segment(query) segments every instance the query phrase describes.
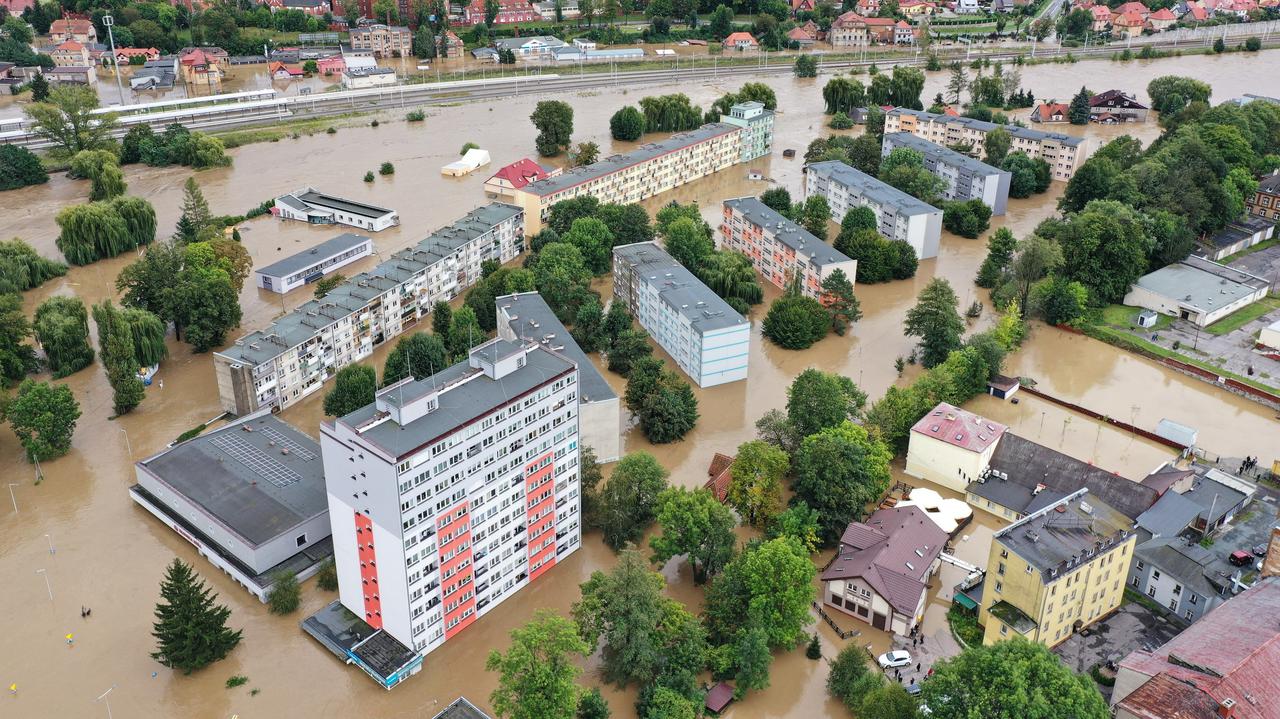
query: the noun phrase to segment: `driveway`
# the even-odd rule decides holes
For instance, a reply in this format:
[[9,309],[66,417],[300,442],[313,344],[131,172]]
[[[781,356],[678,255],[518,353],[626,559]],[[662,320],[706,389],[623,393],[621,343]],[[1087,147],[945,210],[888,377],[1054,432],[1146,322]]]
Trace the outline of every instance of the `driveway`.
[[1230,267],[1244,271],[1266,279],[1275,284],[1280,275],[1280,244],[1241,257],[1230,263]]
[[[1092,666],[1110,661],[1118,662],[1131,652],[1138,649],[1152,650],[1162,645],[1180,633],[1182,627],[1169,621],[1136,602],[1130,602],[1123,605],[1116,613],[1106,620],[1087,628],[1088,635],[1074,634],[1053,650],[1069,668],[1081,673],[1087,673]],[[1099,686],[1099,690],[1110,701],[1111,687]]]

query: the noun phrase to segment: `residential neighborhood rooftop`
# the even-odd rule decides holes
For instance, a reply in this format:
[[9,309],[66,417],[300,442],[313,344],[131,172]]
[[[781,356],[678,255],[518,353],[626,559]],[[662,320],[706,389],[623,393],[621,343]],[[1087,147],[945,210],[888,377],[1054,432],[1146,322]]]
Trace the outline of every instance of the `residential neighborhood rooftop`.
[[1003,125],[971,118],[932,113],[900,107],[896,107],[889,113],[912,115],[924,121],[932,121],[962,125],[984,133],[999,128],[1007,130],[1012,136],[1039,142],[1050,140],[1056,141],[1063,145],[1074,147],[1084,143],[1085,138],[1058,133],[1043,131],[1011,125]]
[[1006,431],[1006,426],[942,401],[912,427],[911,432],[921,434],[969,451],[980,453],[999,441]]
[[755,196],[724,200],[724,205],[736,209],[752,224],[768,228],[770,233],[780,242],[793,250],[802,251],[809,257],[809,261],[819,267],[851,261],[848,257],[821,240],[790,219],[785,217],[766,205]]
[[748,322],[722,298],[704,284],[698,277],[668,254],[655,242],[650,241],[617,246],[613,250],[615,262],[620,258],[635,268],[635,272],[656,289],[663,302],[687,319],[699,331],[703,333],[741,325]]
[[886,133],[882,141],[888,146],[895,147],[904,146],[922,153],[927,157],[951,166],[965,169],[979,175],[999,174],[1004,171],[968,155],[937,144],[908,132]]
[[858,577],[866,581],[898,611],[909,616],[915,615],[933,563],[942,551],[949,537],[918,505],[876,510],[863,522],[851,522],[842,536],[836,556],[820,576],[823,581]]
[[1103,552],[1121,542],[1131,531],[1132,521],[1085,489],[1080,489],[996,532],[993,538],[1043,573],[1052,577],[1064,573],[1074,567],[1079,561]]
[[583,403],[598,402],[617,398],[616,394],[608,383],[556,316],[554,312],[537,291],[500,296],[496,300],[497,306],[512,316],[511,327],[520,339],[545,343],[578,365],[579,372],[579,395]]
[[860,195],[881,205],[894,208],[899,214],[906,215],[940,212],[938,209],[841,161],[823,161],[806,165],[804,171],[827,177],[833,181],[856,189]]
[[357,247],[371,240],[367,237],[350,233],[344,233],[264,267],[254,269],[256,273],[276,277],[283,277],[313,266],[319,261]]

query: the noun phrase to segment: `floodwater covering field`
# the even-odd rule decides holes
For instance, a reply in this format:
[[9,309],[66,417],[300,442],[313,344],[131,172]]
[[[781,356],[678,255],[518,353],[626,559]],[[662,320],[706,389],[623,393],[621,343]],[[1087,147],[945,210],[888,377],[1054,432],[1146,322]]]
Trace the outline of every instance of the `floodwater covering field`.
[[[171,356],[139,409],[111,422],[111,390],[99,364],[66,378],[83,409],[71,454],[43,466],[45,479],[38,487],[11,431],[0,431],[0,463],[19,508],[0,504],[0,633],[0,685],[17,684],[17,694],[3,697],[4,717],[78,717],[104,714],[93,699],[112,686],[112,710],[123,717],[342,717],[356,713],[388,719],[429,717],[461,693],[485,707],[497,678],[482,669],[488,651],[506,647],[508,633],[543,606],[566,613],[590,572],[612,565],[614,555],[593,535],[554,570],[426,659],[423,672],[389,693],[354,668],[342,665],[298,628],[297,621],[336,597],[307,582],[300,613],[278,618],[198,557],[182,539],[131,503],[125,489],[134,482],[131,462],[157,452],[184,431],[221,413],[210,358],[171,341]],[[339,125],[338,132],[233,149],[234,166],[196,174],[214,214],[239,214],[271,197],[307,185],[399,210],[403,223],[374,237],[381,256],[407,246],[483,202],[484,172],[456,180],[438,174],[467,140],[492,153],[494,168],[533,154],[533,128],[526,119],[538,98],[524,97],[499,102],[430,109],[425,123],[384,122],[379,128]],[[963,303],[988,299],[971,281],[985,253],[985,242],[944,235],[940,257],[923,262],[914,280],[856,288],[865,316],[847,337],[829,337],[805,353],[781,350],[758,335],[764,305],[755,309],[748,380],[697,392],[702,418],[694,431],[680,443],[653,448],[633,429],[626,438],[626,451],[651,450],[670,471],[672,484],[700,486],[713,452],[731,453],[754,434],[753,422],[768,409],[783,406],[790,379],[810,365],[848,375],[875,399],[891,384],[910,381],[918,368],[897,376],[893,362],[914,344],[900,332],[903,316],[924,284],[937,275],[950,279]],[[1202,445],[1217,454],[1240,456],[1278,445],[1280,427],[1269,410],[1086,337],[1036,325],[1024,347],[1008,360],[1007,373],[1033,377],[1049,393],[1150,429],[1164,416],[1197,427]],[[231,625],[244,628],[244,640],[228,659],[187,678],[150,660],[152,609],[164,567],[175,556],[193,563],[232,610]],[[1189,57],[1171,61],[1034,66],[1022,69],[1023,84],[1041,98],[1066,99],[1086,83],[1096,92],[1113,86],[1141,94],[1150,78],[1173,72],[1213,82],[1215,101],[1258,90],[1256,78],[1280,75],[1280,53]],[[1015,432],[1131,478],[1139,478],[1169,456],[1170,450],[1024,395],[1019,406],[982,396],[967,405]],[[736,711],[752,717],[847,717],[825,694],[826,666],[796,651],[776,656],[770,689],[750,695]],[[806,80],[768,78],[780,98],[774,157],[751,166],[798,195],[801,163],[780,155],[828,132],[821,111],[821,79]],[[60,208],[87,198],[87,184],[57,176],[46,185],[3,194],[0,237],[21,236],[48,257],[58,257],[54,216]],[[743,81],[624,90],[606,90],[564,98],[575,107],[576,141],[597,141],[606,155],[630,147],[608,138],[608,116],[646,94],[683,91],[703,107]],[[242,237],[257,266],[268,264],[339,231],[267,218],[245,224]],[[25,295],[27,312],[51,295],[77,295],[89,303],[115,297],[114,278],[132,255],[81,267]],[[724,198],[761,193],[769,184],[746,179],[748,167],[735,167],[648,202],[651,211],[669,200],[698,201],[714,226]],[[187,168],[126,168],[131,192],[154,203],[162,229],[174,226]],[[247,284],[240,297],[245,317],[233,339],[311,297],[307,287],[282,298]],[[1008,215],[993,221],[1022,237],[1053,212],[1062,183],[1043,196],[1011,201]],[[955,543],[959,558],[983,565],[997,520],[980,514]],[[945,630],[945,602],[959,570],[945,565],[926,613],[925,634]],[[701,595],[683,564],[664,567],[672,595],[698,610]],[[1159,132],[1154,122],[1125,128],[1053,126],[1065,132],[1084,132],[1099,142],[1126,132],[1150,142]],[[284,418],[313,435],[321,416],[321,391],[284,413]],[[605,689],[617,717],[633,717],[634,690]],[[863,630],[853,641],[884,651],[888,636],[849,618],[844,626]],[[383,161],[395,162],[396,174],[366,185],[360,178]],[[846,643],[818,623],[827,657]],[[946,73],[929,73],[926,98],[943,89]],[[225,690],[224,681],[235,673],[249,677],[249,686]],[[349,276],[380,261],[375,256],[345,271]],[[585,682],[599,683],[595,662],[588,661]],[[37,570],[46,570],[54,600],[49,599]],[[91,619],[80,619],[80,606],[93,608]],[[381,367],[385,347],[370,360]],[[605,373],[619,391],[623,380]]]

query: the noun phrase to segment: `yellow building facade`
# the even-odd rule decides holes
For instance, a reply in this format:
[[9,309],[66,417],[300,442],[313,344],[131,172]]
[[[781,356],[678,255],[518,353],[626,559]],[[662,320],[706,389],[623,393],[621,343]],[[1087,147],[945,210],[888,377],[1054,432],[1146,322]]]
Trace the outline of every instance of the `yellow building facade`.
[[985,627],[984,644],[989,645],[1015,635],[1053,647],[1073,633],[1104,618],[1121,605],[1126,577],[1136,541],[1131,520],[1098,500],[1085,489],[1080,489],[996,533],[992,541],[978,620]]

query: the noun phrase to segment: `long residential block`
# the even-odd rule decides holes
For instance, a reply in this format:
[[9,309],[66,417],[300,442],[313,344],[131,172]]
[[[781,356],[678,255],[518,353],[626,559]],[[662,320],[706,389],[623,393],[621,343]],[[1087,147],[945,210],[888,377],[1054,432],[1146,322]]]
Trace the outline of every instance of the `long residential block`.
[[688,376],[702,388],[747,379],[750,324],[684,266],[678,263],[654,241],[617,246],[613,251],[614,301],[623,301],[631,313]]
[[333,272],[372,253],[373,243],[368,237],[347,233],[338,236],[264,267],[255,270],[256,285],[260,288],[283,294],[321,278],[326,274]]
[[880,234],[890,240],[902,240],[910,243],[919,259],[937,257],[942,225],[942,211],[838,160],[808,164],[804,169],[804,198],[818,195],[827,198],[834,218],[841,219],[848,210],[861,206],[869,207],[875,213]]
[[507,262],[523,251],[523,213],[517,206],[495,203],[477,209],[411,247],[401,250],[369,272],[357,275],[328,293],[324,298],[308,301],[263,330],[253,331],[213,356],[222,408],[240,416],[264,407],[284,409],[320,388],[338,369],[366,357],[429,314],[436,301],[452,299],[481,278],[481,264],[488,259]]
[[579,374],[579,399],[582,445],[594,450],[598,463],[609,463],[619,460],[622,452],[621,405],[620,399],[538,292],[527,292],[497,297],[496,302],[496,320],[498,337],[513,341],[538,342],[569,359],[577,365]]
[[628,204],[638,202],[718,171],[771,153],[774,116],[759,102],[748,102],[733,106],[729,115],[722,115],[720,122],[707,124],[691,131],[675,134],[663,140],[646,144],[626,154],[610,156],[595,163],[567,171],[560,175],[532,182],[513,191],[513,202],[524,209],[526,234],[539,233],[550,207],[560,201],[583,196],[594,196],[604,203]]
[[897,147],[905,147],[920,152],[924,157],[924,165],[927,170],[947,183],[942,195],[946,200],[961,200],[978,199],[991,208],[993,215],[1005,215],[1011,179],[1011,173],[992,166],[967,155],[918,137],[909,133],[884,134],[882,145],[882,156],[887,156]]
[[821,283],[834,271],[841,269],[852,284],[856,277],[857,261],[849,258],[754,197],[724,200],[723,222],[720,226],[721,247],[747,255],[759,274],[776,286],[784,289],[792,279],[798,279],[803,293],[818,300],[822,297]]
[[971,145],[974,152],[981,153],[984,149],[985,137],[992,130],[1003,127],[1012,137],[1010,152],[1021,151],[1033,158],[1044,159],[1052,167],[1054,180],[1068,181],[1087,158],[1090,146],[1086,139],[1069,135],[983,121],[971,118],[930,113],[898,107],[886,113],[884,134],[906,132],[943,146],[960,144]]
[[540,344],[494,339],[473,349],[467,359],[421,381],[408,377],[378,392],[374,403],[321,426],[321,447],[341,604],[373,629],[383,631],[419,655],[432,652],[578,549],[581,543],[578,418],[578,371],[575,363]]

